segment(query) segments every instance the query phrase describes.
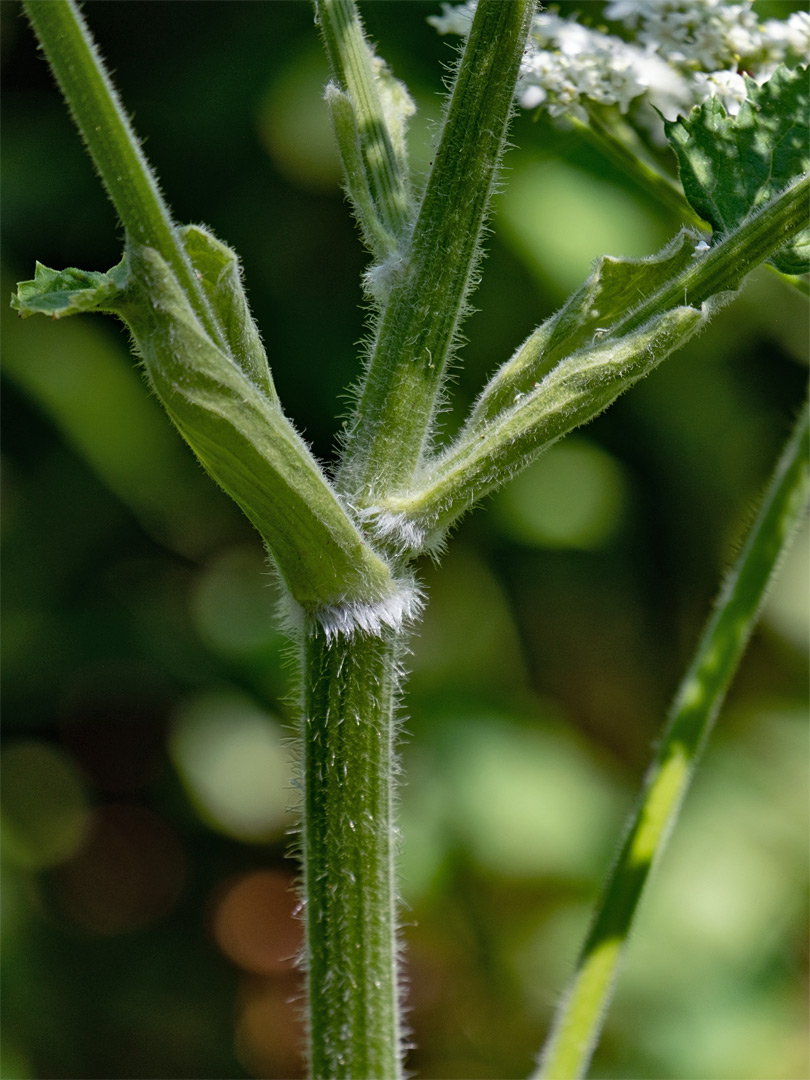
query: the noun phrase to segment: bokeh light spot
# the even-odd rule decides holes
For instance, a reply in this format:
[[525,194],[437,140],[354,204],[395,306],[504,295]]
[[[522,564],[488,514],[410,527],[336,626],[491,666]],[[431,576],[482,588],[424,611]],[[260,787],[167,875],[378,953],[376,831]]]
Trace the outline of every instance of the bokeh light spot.
[[246,980],[241,992],[236,1031],[236,1055],[251,1075],[258,1077],[294,1079],[303,1076],[305,1071],[303,1051],[305,1034],[302,987],[298,985],[299,980],[252,977]]
[[277,593],[270,578],[259,546],[232,548],[210,565],[201,578],[194,593],[192,609],[200,635],[217,651],[227,655],[243,655],[271,646],[278,641]]
[[594,260],[607,252],[627,256],[641,256],[657,250],[667,239],[666,231],[659,219],[623,188],[561,160],[529,160],[516,163],[508,186],[501,198],[504,235],[544,284],[550,283],[563,296],[576,289],[588,274]]
[[479,865],[500,876],[532,878],[549,875],[589,878],[598,872],[605,848],[621,820],[617,793],[576,740],[562,730],[524,730],[507,720],[472,718],[465,720],[447,780],[454,813],[454,827]]
[[102,808],[95,812],[92,830],[86,844],[75,858],[57,870],[54,877],[56,895],[61,906],[76,924],[97,934],[114,935],[142,928],[157,921],[170,911],[181,894],[185,878],[185,856],[178,838],[166,822],[151,811],[135,804],[119,803]]
[[763,611],[763,619],[782,636],[805,654],[810,646],[810,522],[805,522],[780,570]]
[[551,448],[532,465],[512,481],[497,498],[494,507],[499,529],[512,539],[529,546],[591,550],[602,548],[611,541],[621,527],[627,500],[626,482],[620,465],[610,454],[589,441],[578,437],[571,437]]
[[276,78],[267,93],[258,118],[259,137],[279,171],[293,183],[317,192],[334,191],[341,181],[341,169],[327,110],[323,102],[323,88],[329,74],[320,51],[313,49],[298,54]]
[[287,807],[290,797],[291,762],[280,725],[267,713],[241,695],[227,691],[204,694],[188,702],[175,717],[169,740],[170,754],[191,800],[203,820],[220,831],[244,841],[262,842],[282,834],[287,826]]
[[301,945],[302,924],[295,916],[297,899],[293,891],[289,875],[276,871],[259,871],[245,875],[226,883],[213,915],[213,930],[216,941],[226,956],[245,970],[258,974],[270,975],[291,969]]
[[83,785],[76,766],[64,751],[40,740],[26,740],[11,745],[3,753],[1,773],[3,856],[16,864],[33,869],[54,866],[70,858],[80,847],[87,832],[90,816]]

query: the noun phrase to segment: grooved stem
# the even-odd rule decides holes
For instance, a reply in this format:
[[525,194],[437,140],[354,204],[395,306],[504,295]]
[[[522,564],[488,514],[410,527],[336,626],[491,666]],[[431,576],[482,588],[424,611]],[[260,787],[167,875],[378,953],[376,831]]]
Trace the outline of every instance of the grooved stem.
[[396,962],[396,897],[394,859],[396,837],[393,818],[394,772],[394,714],[397,678],[397,640],[392,633],[383,637],[360,634],[329,640],[320,627],[309,626],[304,648],[305,708],[303,724],[304,772],[303,861],[306,908],[306,957],[310,1019],[311,1073],[316,1080],[397,1080],[401,1075],[401,1043]]
[[359,506],[373,500],[369,492],[376,489],[378,497],[408,482],[431,435],[449,355],[462,317],[480,252],[480,237],[504,148],[516,80],[534,8],[534,0],[480,0],[458,71],[435,160],[429,176],[402,273],[381,318],[377,340],[352,425],[351,436],[340,476],[340,485]]
[[316,0],[316,10],[330,64],[342,87],[348,90],[357,113],[361,150],[365,163],[371,196],[385,228],[395,237],[403,234],[408,224],[407,216],[409,203],[407,179],[400,171],[375,80],[372,64],[373,55],[366,42],[355,0]]
[[[600,356],[613,342],[632,341],[632,335],[667,312],[673,316],[685,301],[694,310],[714,295],[736,288],[744,277],[807,226],[807,201],[810,190],[810,177],[798,177],[782,193],[756,211],[731,234],[718,241],[708,253],[680,272],[605,332],[589,349],[580,349],[562,360],[536,386],[516,395],[520,402],[504,408],[486,424],[477,424],[475,412],[452,446],[426,466],[412,492],[379,500],[381,508],[428,532],[448,529],[474,503],[505,482],[530,459],[564,435],[599,414],[629,386],[653,368],[667,355],[660,343],[639,353],[632,364],[606,363],[599,372]],[[500,372],[494,376],[483,396],[496,394]],[[575,387],[570,397],[559,393],[559,386]],[[590,365],[593,371],[580,382],[578,373]]]
[[668,286],[649,297],[609,331],[609,336],[619,336],[642,325],[651,317],[681,303],[698,306],[717,293],[737,287],[744,277],[808,227],[808,198],[810,194],[810,175],[796,177],[770,201],[752,212],[738,227],[720,238],[704,256],[676,277]]

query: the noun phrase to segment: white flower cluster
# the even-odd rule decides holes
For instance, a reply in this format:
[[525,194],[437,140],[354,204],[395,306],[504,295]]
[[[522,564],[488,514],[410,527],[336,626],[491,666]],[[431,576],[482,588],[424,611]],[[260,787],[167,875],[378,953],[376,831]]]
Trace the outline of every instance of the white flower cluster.
[[531,34],[531,47],[524,58],[518,88],[518,101],[526,108],[542,106],[554,117],[570,116],[587,121],[586,102],[591,101],[603,105],[617,104],[622,113],[627,113],[632,100],[644,95],[666,115],[683,110],[689,100],[688,85],[682,76],[651,49],[642,48],[617,37],[551,13],[541,13],[534,18]]
[[[608,0],[603,17],[622,26],[634,36],[632,41],[548,12],[536,14],[518,85],[518,101],[526,108],[544,107],[552,117],[570,116],[586,122],[588,104],[617,105],[624,115],[638,98],[649,122],[652,105],[670,120],[711,96],[717,96],[731,115],[736,114],[747,96],[743,71],[760,83],[766,81],[780,62],[810,63],[810,13],[794,13],[785,21],[773,19],[760,22],[752,9],[752,0]],[[442,3],[443,14],[428,19],[442,33],[468,34],[475,9],[475,0],[469,0],[458,6]]]

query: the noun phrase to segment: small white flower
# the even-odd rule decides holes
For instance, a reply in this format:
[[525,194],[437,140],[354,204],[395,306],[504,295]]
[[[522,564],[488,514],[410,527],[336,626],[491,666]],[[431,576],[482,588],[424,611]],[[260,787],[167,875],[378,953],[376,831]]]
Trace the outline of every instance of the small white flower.
[[810,59],[810,13],[803,11],[791,14],[787,21],[787,37],[789,50],[804,60]]
[[457,34],[465,37],[469,32],[475,11],[475,0],[467,0],[466,3],[456,6],[446,3],[441,4],[443,14],[439,16],[428,16],[426,21],[442,34]]
[[546,100],[548,95],[546,90],[538,85],[528,85],[518,96],[519,104],[525,109],[530,110],[541,106]]
[[[619,23],[633,33],[633,42],[546,11],[535,16],[516,91],[517,101],[527,109],[542,107],[552,117],[570,117],[587,123],[589,103],[617,107],[622,114],[632,113],[632,122],[656,143],[665,141],[658,111],[670,121],[712,96],[719,97],[730,116],[738,114],[747,96],[742,70],[761,85],[786,58],[810,64],[810,13],[796,12],[784,21],[772,19],[760,24],[749,0],[608,0],[603,13],[606,19]],[[457,7],[442,3],[443,14],[428,20],[443,33],[468,34],[475,9],[475,0],[469,0]]]
[[729,3],[722,0],[612,0],[605,8],[605,18],[618,22],[635,31],[637,43],[653,48],[669,62],[681,68],[709,71],[729,66],[743,53],[747,54],[760,41],[757,17],[751,9],[752,0],[744,0],[740,3]]
[[810,12],[795,12],[785,21],[772,19],[765,22],[762,27],[762,42],[772,61],[778,63],[791,54],[806,63],[810,60]]
[[729,116],[736,116],[747,97],[747,89],[743,77],[733,71],[718,71],[708,74],[701,72],[695,73],[695,84],[701,96],[699,100],[705,100],[713,96],[718,97]]
[[639,83],[643,88],[648,101],[669,120],[674,120],[680,114],[687,112],[695,101],[690,83],[683,75],[653,52],[646,51],[639,58],[636,69]]
[[640,8],[648,5],[640,4],[638,0],[610,0],[605,9],[604,13],[605,17],[611,21],[623,22],[629,29],[635,26],[641,13]]
[[761,41],[761,34],[758,29],[749,25],[734,25],[729,27],[726,34],[726,43],[731,52],[738,57],[746,57],[754,55],[760,47]]

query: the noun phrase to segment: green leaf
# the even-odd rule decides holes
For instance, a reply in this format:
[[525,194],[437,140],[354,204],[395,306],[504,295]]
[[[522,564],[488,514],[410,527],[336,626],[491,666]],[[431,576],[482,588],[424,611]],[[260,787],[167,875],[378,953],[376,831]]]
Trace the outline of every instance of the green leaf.
[[83,312],[113,310],[114,304],[126,288],[128,279],[128,270],[125,258],[107,273],[87,271],[71,268],[60,271],[53,270],[37,262],[34,279],[18,283],[17,293],[12,295],[11,306],[25,319],[34,314],[44,314],[56,319]]
[[[794,178],[810,171],[810,92],[807,68],[790,69],[780,65],[769,81],[760,86],[746,76],[747,98],[736,117],[729,116],[717,97],[712,97],[691,112],[689,117],[665,123],[667,137],[678,158],[681,179],[686,197],[699,215],[724,236],[740,224],[753,209],[767,202]],[[778,252],[770,261],[782,272],[795,275],[810,271],[810,227]]]
[[[399,625],[415,607],[415,594],[395,581],[386,562],[365,542],[303,440],[247,364],[220,349],[207,334],[170,267],[154,249],[131,242],[124,260],[107,274],[72,269],[60,272],[38,265],[34,281],[21,283],[12,304],[24,316],[42,312],[58,318],[79,312],[104,311],[119,315],[131,330],[153,389],[186,442],[212,478],[234,499],[261,534],[295,600],[321,622],[327,634],[350,633],[359,629],[378,633],[383,626]],[[222,320],[226,336],[238,349],[256,333],[246,309],[235,255],[199,228],[183,231],[198,276]]]
[[132,244],[128,251],[135,286],[119,310],[136,338],[150,381],[172,420],[209,474],[239,505],[264,538],[294,598],[307,610],[389,602],[398,591],[387,566],[365,543],[338,500],[306,444],[283,413],[229,356],[223,354],[208,338],[166,263],[152,248]]
[[201,226],[183,226],[178,230],[184,247],[223,332],[232,357],[248,378],[274,401],[278,400],[259,333],[250,311],[243,284],[241,265],[236,253]]
[[539,326],[506,364],[495,375],[483,392],[470,419],[471,426],[487,422],[530,392],[561,361],[576,351],[597,343],[607,336],[613,326],[623,319],[646,299],[654,295],[694,261],[697,235],[683,231],[657,255],[636,259],[628,259],[606,256],[598,259],[590,276],[558,312]]

